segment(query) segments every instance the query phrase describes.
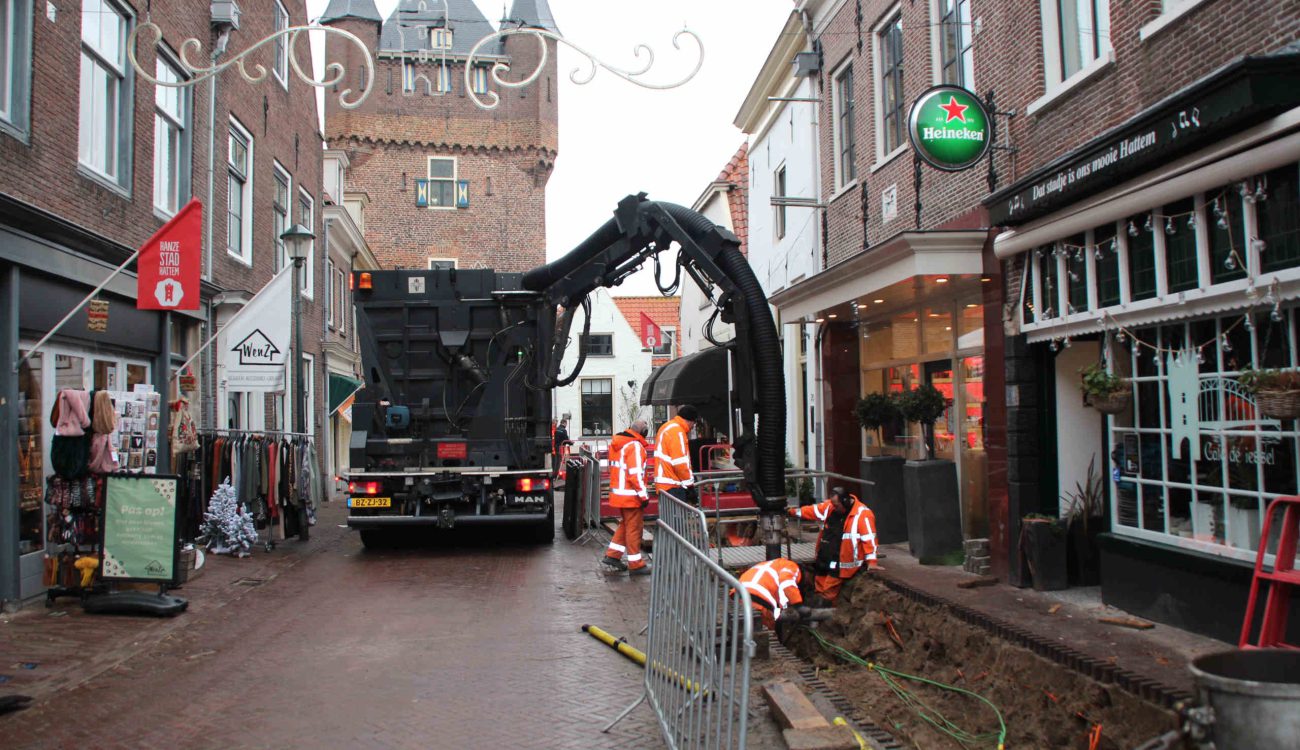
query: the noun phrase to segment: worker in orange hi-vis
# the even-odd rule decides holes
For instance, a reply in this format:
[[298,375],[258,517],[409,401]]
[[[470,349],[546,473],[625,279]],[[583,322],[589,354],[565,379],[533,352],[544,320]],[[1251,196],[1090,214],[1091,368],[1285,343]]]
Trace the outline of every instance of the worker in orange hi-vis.
[[659,428],[655,441],[655,484],[657,491],[664,492],[693,505],[699,505],[699,500],[690,460],[689,435],[699,417],[697,408],[688,404],[679,408],[676,416],[666,422]]
[[790,608],[794,608],[795,619],[804,612],[802,595],[799,588],[802,573],[798,565],[789,559],[777,558],[752,566],[739,577],[740,585],[749,592],[753,609],[760,615],[763,625],[774,630],[776,621],[785,614],[789,619]]
[[[648,446],[645,437],[649,427],[644,419],[638,419],[626,430],[614,436],[609,447],[610,489],[610,505],[619,509],[621,521],[602,560],[603,565],[615,571],[628,570],[631,575],[646,575],[650,573],[641,551],[644,510],[649,501],[645,478],[645,468]],[[627,560],[626,564],[621,560],[625,554]]]
[[835,604],[844,580],[851,578],[864,566],[876,567],[877,554],[874,513],[855,496],[848,493],[841,487],[834,487],[832,497],[821,503],[787,510],[792,517],[821,521],[823,525],[818,537],[813,567],[815,592],[831,606]]

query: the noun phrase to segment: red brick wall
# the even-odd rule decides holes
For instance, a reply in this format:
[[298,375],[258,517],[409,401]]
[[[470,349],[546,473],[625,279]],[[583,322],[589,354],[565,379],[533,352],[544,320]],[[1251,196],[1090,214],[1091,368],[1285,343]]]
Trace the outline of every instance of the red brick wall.
[[[349,189],[367,193],[366,240],[384,267],[424,268],[429,257],[457,259],[459,267],[525,271],[545,261],[545,190],[558,150],[558,90],[555,78],[555,44],[551,41],[546,69],[532,85],[518,89],[504,89],[488,84],[502,98],[496,110],[479,109],[466,94],[463,61],[453,61],[452,92],[429,96],[420,80],[413,95],[402,94],[401,60],[389,57],[376,58],[375,90],[362,106],[351,111],[339,106],[333,97],[327,97],[326,124],[329,146],[346,150],[350,161]],[[427,158],[434,156],[456,158],[458,179],[469,180],[469,208],[443,210],[416,207],[414,179],[427,178]],[[539,49],[534,39],[513,36],[505,41],[513,69],[507,80],[519,80],[537,67]],[[358,64],[363,57],[350,42],[331,37],[326,58]],[[368,41],[376,39],[378,24],[349,20],[335,24]],[[418,65],[418,70],[436,82],[433,65]],[[349,79],[358,88],[357,75]]]

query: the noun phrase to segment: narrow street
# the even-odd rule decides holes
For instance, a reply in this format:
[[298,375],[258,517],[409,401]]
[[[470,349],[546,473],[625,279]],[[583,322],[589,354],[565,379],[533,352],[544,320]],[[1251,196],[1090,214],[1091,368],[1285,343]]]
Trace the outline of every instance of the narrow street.
[[[134,622],[142,632],[177,624],[158,644],[74,688],[58,692],[29,710],[0,719],[5,748],[69,747],[176,748],[358,747],[379,748],[654,748],[662,745],[651,711],[642,705],[610,735],[600,735],[600,727],[640,694],[641,670],[582,633],[579,626],[595,621],[615,633],[634,635],[644,623],[649,580],[602,576],[595,567],[596,545],[574,546],[560,538],[549,547],[501,540],[500,532],[461,534],[434,543],[379,552],[364,551],[357,535],[336,527],[345,508],[327,507],[305,560],[221,607],[213,608],[193,585],[191,610],[173,621],[110,617],[93,620],[117,631]],[[257,564],[260,548],[251,561],[215,560],[215,565]],[[51,622],[43,608],[20,614]],[[23,658],[0,642],[0,655]],[[21,692],[17,681],[0,692]]]

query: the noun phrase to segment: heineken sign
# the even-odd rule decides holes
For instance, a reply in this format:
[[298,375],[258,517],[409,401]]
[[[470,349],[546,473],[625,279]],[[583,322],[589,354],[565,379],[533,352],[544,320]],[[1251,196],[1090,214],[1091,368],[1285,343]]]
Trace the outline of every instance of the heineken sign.
[[991,122],[982,102],[973,94],[964,88],[944,85],[931,88],[915,101],[911,109],[908,132],[912,144],[921,159],[935,168],[946,171],[958,171],[968,168],[984,157],[991,144]]

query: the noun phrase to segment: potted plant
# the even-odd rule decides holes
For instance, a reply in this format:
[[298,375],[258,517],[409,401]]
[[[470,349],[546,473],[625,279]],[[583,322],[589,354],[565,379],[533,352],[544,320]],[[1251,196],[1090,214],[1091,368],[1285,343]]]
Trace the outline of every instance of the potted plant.
[[1259,370],[1247,369],[1237,378],[1255,398],[1255,402],[1260,414],[1265,417],[1279,419],[1293,419],[1300,416],[1300,372],[1288,370],[1266,369]]
[[871,507],[876,518],[877,543],[893,543],[905,541],[908,537],[903,478],[904,457],[894,455],[884,455],[880,449],[884,444],[883,429],[896,427],[901,417],[897,395],[890,393],[871,393],[859,400],[855,409],[858,420],[864,429],[874,431],[880,443],[876,450],[879,455],[865,455],[861,461],[861,472],[863,479],[873,483],[866,488],[863,498]]
[[899,410],[903,417],[921,425],[925,448],[925,459],[909,460],[904,465],[903,478],[909,548],[912,554],[919,559],[936,559],[962,549],[961,510],[955,463],[950,460],[935,460],[933,425],[950,403],[941,391],[929,385],[922,385],[903,394],[899,399]]
[[904,393],[898,398],[898,408],[904,419],[921,424],[925,453],[925,460],[934,460],[934,436],[933,431],[934,423],[948,407],[951,402],[939,390],[930,385],[922,385]]
[[1105,498],[1103,477],[1096,471],[1095,453],[1089,464],[1084,480],[1076,483],[1075,489],[1062,495],[1066,509],[1070,579],[1078,585],[1089,586],[1099,584],[1100,572],[1097,536],[1104,530]]
[[1085,397],[1085,402],[1090,406],[1105,414],[1118,414],[1126,410],[1131,404],[1132,387],[1128,380],[1124,378],[1107,371],[1103,363],[1096,362],[1080,370],[1081,378],[1081,389]]
[[1030,514],[1022,517],[1021,534],[1021,546],[1027,560],[1032,578],[1032,585],[1035,590],[1042,591],[1062,590],[1068,587],[1067,544],[1066,529],[1061,524],[1059,518],[1038,514]]

